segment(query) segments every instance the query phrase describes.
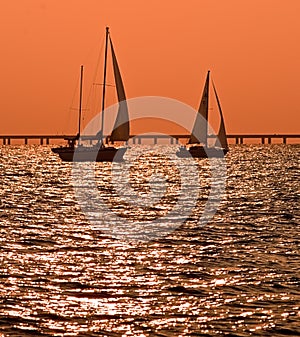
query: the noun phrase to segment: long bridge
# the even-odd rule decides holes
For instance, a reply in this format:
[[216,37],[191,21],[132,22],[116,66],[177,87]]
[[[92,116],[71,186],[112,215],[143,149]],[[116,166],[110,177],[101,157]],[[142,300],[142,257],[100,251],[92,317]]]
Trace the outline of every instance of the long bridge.
[[[290,139],[297,140],[292,143],[300,143],[300,134],[229,134],[227,136],[228,140],[233,139],[235,144],[243,144],[246,139],[259,140],[261,144],[271,144],[273,139],[280,139],[283,144],[287,144]],[[0,139],[3,145],[11,145],[13,140],[20,144],[20,140],[25,145],[29,144],[29,141],[37,141],[41,145],[49,145],[51,141],[69,140],[74,139],[75,135],[0,135]],[[160,134],[142,134],[138,135],[131,135],[133,145],[135,143],[142,144],[142,140],[153,140],[154,145],[158,143],[158,140],[162,139],[169,140],[171,144],[178,143],[182,140],[184,144],[188,139],[190,135],[184,134],[176,134],[172,135]],[[84,140],[89,140],[91,143],[98,139],[94,136],[82,136],[81,138]],[[215,138],[215,135],[210,135],[209,138]]]

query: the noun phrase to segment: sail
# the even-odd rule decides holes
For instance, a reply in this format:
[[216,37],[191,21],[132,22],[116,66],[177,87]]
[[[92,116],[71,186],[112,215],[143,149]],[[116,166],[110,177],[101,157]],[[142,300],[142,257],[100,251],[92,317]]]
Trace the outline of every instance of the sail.
[[216,145],[217,145],[223,148],[228,149],[228,145],[226,133],[225,125],[222,111],[221,106],[214,83],[212,83],[219,111],[221,120],[220,121],[220,125],[217,137]]
[[129,138],[129,122],[128,109],[126,99],[125,92],[121,76],[113,46],[111,39],[110,40],[112,59],[115,82],[119,104],[118,112],[114,127],[110,137],[110,141],[127,141]]
[[189,144],[198,143],[203,143],[206,147],[207,143],[208,117],[208,108],[209,86],[209,77],[210,73],[208,70],[208,72],[203,92],[202,97],[195,122],[192,132],[192,133],[188,142]]

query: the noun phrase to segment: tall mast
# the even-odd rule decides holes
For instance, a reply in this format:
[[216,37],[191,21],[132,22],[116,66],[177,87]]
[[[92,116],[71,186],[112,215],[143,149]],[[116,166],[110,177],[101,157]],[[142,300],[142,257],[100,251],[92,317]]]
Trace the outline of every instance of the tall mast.
[[81,65],[80,74],[80,85],[79,102],[79,109],[78,126],[78,141],[80,141],[81,125],[82,108],[82,94],[83,78],[83,65]]
[[104,64],[103,81],[102,101],[102,112],[101,131],[101,137],[102,137],[101,141],[103,140],[104,126],[104,119],[105,101],[106,83],[106,77],[107,59],[108,45],[109,27],[106,27],[106,31],[105,46]]
[[205,146],[207,147],[208,143],[207,145],[208,135],[208,119],[209,115],[208,117],[209,107],[209,90],[210,82],[209,84],[210,80],[210,70],[208,70],[207,77],[207,97],[206,114],[206,127],[205,125],[206,131]]

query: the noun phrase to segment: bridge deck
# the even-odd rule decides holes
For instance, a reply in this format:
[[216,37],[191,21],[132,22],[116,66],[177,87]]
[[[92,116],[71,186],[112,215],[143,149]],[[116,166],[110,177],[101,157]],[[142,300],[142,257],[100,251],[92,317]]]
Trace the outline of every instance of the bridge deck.
[[[268,144],[272,144],[272,139],[282,139],[282,143],[286,144],[288,139],[297,139],[297,143],[300,143],[300,134],[229,134],[227,136],[228,140],[234,139],[236,144],[243,144],[245,139],[260,139],[261,144],[265,144],[266,140]],[[75,137],[74,135],[0,135],[0,139],[3,145],[10,145],[12,140],[21,140],[26,145],[29,140],[38,140],[41,145],[46,144],[50,144],[50,140],[66,140],[71,139]],[[159,139],[169,139],[172,145],[174,141],[178,144],[180,140],[187,140],[190,136],[186,134],[175,134],[171,135],[159,134],[142,134],[140,135],[131,135],[132,141],[135,144],[137,141],[140,145],[143,139],[152,139],[155,145]],[[98,139],[94,136],[81,136],[85,140],[89,140],[92,142]],[[212,134],[209,138],[216,138]]]

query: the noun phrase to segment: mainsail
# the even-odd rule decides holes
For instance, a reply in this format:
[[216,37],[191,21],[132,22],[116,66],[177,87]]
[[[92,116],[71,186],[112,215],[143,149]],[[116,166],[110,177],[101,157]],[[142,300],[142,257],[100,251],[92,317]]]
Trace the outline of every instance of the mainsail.
[[189,144],[202,143],[206,146],[207,146],[207,142],[208,118],[208,108],[209,86],[209,77],[210,73],[208,70],[208,72],[203,92],[202,97],[195,122],[194,125],[190,138],[188,142]]
[[116,57],[111,39],[110,40],[111,50],[112,56],[112,60],[114,73],[115,83],[117,91],[118,101],[119,103],[118,112],[112,133],[111,134],[110,139],[112,142],[117,141],[127,141],[129,138],[129,122],[128,109],[126,99],[125,92],[121,76]]
[[214,83],[212,82],[215,95],[219,111],[221,120],[220,121],[220,125],[217,137],[216,144],[216,145],[226,149],[228,149],[228,145],[226,133],[225,125],[222,111],[220,102]]

